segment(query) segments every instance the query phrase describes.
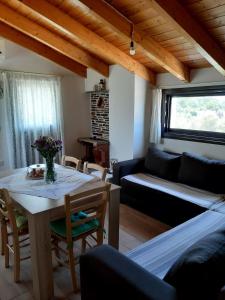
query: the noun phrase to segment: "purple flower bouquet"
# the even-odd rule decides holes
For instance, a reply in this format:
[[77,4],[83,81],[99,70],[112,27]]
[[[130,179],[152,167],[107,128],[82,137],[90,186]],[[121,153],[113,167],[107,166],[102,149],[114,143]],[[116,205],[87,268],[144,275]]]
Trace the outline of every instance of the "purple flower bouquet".
[[38,150],[37,151],[46,159],[46,166],[45,177],[46,183],[53,183],[56,179],[56,174],[54,168],[54,164],[53,160],[57,153],[62,150],[62,141],[60,140],[56,140],[51,137],[45,136],[41,136],[40,138],[35,141],[31,147]]

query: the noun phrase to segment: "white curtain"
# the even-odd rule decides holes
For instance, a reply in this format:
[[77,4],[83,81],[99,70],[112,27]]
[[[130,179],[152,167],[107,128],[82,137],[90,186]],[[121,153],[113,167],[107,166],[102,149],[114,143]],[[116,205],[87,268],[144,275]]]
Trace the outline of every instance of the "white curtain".
[[161,112],[162,94],[162,90],[160,89],[153,89],[152,94],[152,112],[151,116],[150,133],[150,143],[155,144],[159,144],[161,140]]
[[37,152],[32,149],[31,145],[39,136],[44,135],[51,136],[57,139],[62,139],[61,120],[61,91],[60,78],[53,76],[39,75],[15,72],[3,72],[2,75],[4,96],[3,99],[5,105],[6,121],[7,126],[6,127],[7,145],[10,167],[18,168],[27,166],[33,163],[38,163],[42,159]]

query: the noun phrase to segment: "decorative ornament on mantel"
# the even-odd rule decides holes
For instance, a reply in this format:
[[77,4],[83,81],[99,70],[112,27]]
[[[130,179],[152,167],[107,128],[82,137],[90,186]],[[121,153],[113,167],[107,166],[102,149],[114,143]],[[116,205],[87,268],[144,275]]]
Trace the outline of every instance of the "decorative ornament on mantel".
[[106,86],[105,79],[100,79],[99,83],[94,85],[94,92],[98,92],[105,91],[106,90]]
[[105,80],[104,79],[100,79],[99,86],[100,91],[104,91],[105,89]]
[[97,101],[97,108],[104,108],[104,104],[105,100],[102,96],[100,96]]

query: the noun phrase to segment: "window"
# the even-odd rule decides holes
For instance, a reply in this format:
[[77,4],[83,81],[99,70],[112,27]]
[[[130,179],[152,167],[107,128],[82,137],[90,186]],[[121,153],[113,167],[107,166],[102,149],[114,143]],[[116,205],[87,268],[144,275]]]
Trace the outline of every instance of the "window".
[[27,85],[25,81],[23,87],[21,84],[21,87],[17,94],[20,107],[21,120],[23,120],[24,128],[26,130],[31,130],[39,128],[44,128],[48,130],[54,126],[56,122],[55,119],[56,115],[55,110],[56,101],[55,96],[51,89],[52,82],[48,82],[45,84],[43,84],[43,80],[40,82],[30,81]]
[[214,87],[207,87],[197,88],[165,90],[163,90],[162,115],[162,137],[168,138],[181,139],[212,143],[225,144],[225,86],[218,86]]
[[2,103],[4,112],[5,112],[3,122],[4,128],[3,133],[5,137],[4,144],[7,151],[6,155],[10,165],[10,168],[18,168],[27,166],[34,163],[38,163],[42,161],[42,159],[37,151],[33,151],[31,146],[36,139],[43,135],[46,136],[51,136],[57,139],[61,139],[61,88],[60,77],[37,74],[33,74],[17,72],[2,72],[3,91],[4,95]]

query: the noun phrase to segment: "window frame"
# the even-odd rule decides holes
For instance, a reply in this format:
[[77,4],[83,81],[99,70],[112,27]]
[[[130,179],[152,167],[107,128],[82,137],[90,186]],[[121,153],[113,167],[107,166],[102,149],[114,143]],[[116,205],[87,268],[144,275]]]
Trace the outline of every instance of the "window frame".
[[171,111],[172,97],[177,96],[187,97],[200,96],[208,96],[213,95],[211,96],[225,95],[225,85],[219,85],[215,86],[204,86],[198,87],[170,89],[166,89],[162,90],[162,105],[161,110],[162,108],[161,121],[161,134],[162,138],[174,139],[192,141],[197,142],[214,144],[225,145],[225,132],[221,133],[210,131],[191,130],[183,129],[171,129],[170,126]]

